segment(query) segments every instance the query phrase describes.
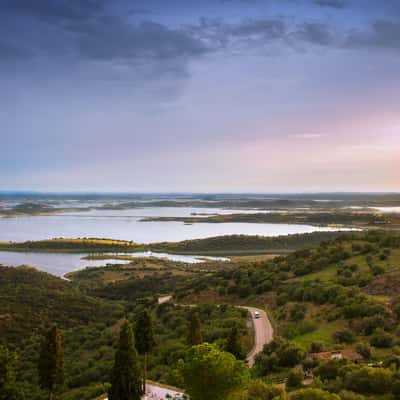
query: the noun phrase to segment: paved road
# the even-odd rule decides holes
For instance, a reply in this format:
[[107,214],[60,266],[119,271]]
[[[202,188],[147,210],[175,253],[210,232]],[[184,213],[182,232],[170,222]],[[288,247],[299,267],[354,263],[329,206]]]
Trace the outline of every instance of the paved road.
[[181,399],[183,395],[183,393],[179,392],[169,389],[157,386],[151,384],[147,384],[146,387],[146,396],[144,400],[162,400],[170,398],[177,399]]
[[[249,311],[251,315],[254,328],[254,347],[248,355],[246,359],[250,368],[254,365],[256,355],[263,350],[263,345],[270,343],[273,339],[273,328],[266,313],[262,310],[257,308],[251,307],[242,306],[241,308],[245,309]],[[162,304],[168,302],[172,299],[172,296],[165,296],[158,299],[159,304]],[[260,314],[260,318],[254,318],[254,315],[257,310]]]
[[[241,308],[247,309],[251,314],[254,327],[255,338],[254,339],[254,347],[248,355],[246,359],[250,368],[254,365],[256,355],[263,350],[263,345],[270,343],[273,339],[273,328],[270,322],[266,313],[262,310],[257,308],[251,307],[243,307]],[[260,318],[255,318],[254,314],[257,310],[260,314]]]
[[[141,399],[144,400],[156,400],[177,399],[181,399],[183,395],[183,393],[176,391],[151,384],[147,383],[146,386],[146,395]],[[103,399],[108,400],[108,398]]]

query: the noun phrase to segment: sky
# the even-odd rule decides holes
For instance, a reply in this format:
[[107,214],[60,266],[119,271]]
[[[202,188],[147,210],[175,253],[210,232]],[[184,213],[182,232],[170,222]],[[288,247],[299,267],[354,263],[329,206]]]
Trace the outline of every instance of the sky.
[[158,192],[263,192],[400,191],[400,0],[112,0],[0,0],[0,190]]

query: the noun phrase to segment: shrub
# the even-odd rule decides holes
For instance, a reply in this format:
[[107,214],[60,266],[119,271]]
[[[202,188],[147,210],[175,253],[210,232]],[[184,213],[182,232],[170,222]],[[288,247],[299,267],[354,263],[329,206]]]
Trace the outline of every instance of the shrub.
[[352,366],[343,370],[343,383],[345,388],[358,393],[367,394],[383,394],[387,393],[391,390],[392,378],[392,374],[389,370],[382,368],[373,368],[362,366]]
[[345,329],[335,332],[333,337],[336,343],[353,343],[355,339],[355,336],[353,332],[347,329]]
[[314,375],[320,377],[322,381],[330,380],[334,380],[339,374],[340,369],[346,364],[346,360],[340,360],[332,359],[330,360],[322,361],[318,367],[314,370]]
[[298,368],[293,368],[295,369],[290,370],[286,382],[287,387],[292,388],[300,387],[302,385],[303,377],[303,372],[302,370]]
[[290,400],[340,400],[340,397],[335,394],[332,394],[323,390],[319,389],[302,389],[300,390],[292,393],[289,397]]
[[285,394],[284,390],[280,386],[268,384],[261,380],[255,380],[250,383],[248,389],[248,400],[272,400],[284,398]]
[[386,332],[381,329],[377,329],[373,335],[372,336],[370,340],[371,345],[378,348],[389,348],[393,346],[394,342],[394,337],[390,334]]
[[365,343],[360,343],[356,345],[356,350],[364,359],[368,359],[371,358],[372,352],[372,350],[369,344]]

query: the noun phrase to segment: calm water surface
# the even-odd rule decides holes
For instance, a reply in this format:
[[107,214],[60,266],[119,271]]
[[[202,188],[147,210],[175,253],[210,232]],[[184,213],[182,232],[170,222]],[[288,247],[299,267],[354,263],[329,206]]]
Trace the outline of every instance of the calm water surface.
[[[112,254],[110,254],[110,258],[101,260],[86,260],[82,258],[88,254],[64,253],[45,253],[23,252],[0,252],[0,265],[12,266],[29,265],[54,275],[61,276],[69,272],[89,267],[103,267],[110,263],[115,264],[128,264],[130,260],[117,260],[112,258]],[[230,259],[219,257],[213,257],[193,256],[169,254],[165,253],[143,252],[137,252],[135,253],[112,253],[115,254],[127,254],[136,257],[152,257],[165,258],[174,261],[194,264],[203,262],[204,259],[226,261]]]
[[[0,241],[22,241],[48,239],[60,237],[68,238],[89,237],[129,240],[140,243],[150,243],[166,241],[170,242],[234,234],[273,236],[320,231],[333,231],[333,228],[304,225],[241,223],[207,223],[185,224],[181,222],[140,222],[142,217],[181,217],[199,214],[205,215],[261,212],[257,210],[233,210],[212,208],[158,207],[148,208],[124,210],[93,210],[81,212],[70,212],[56,215],[42,216],[32,216],[9,218],[0,218]],[[61,276],[67,272],[83,268],[87,266],[104,266],[110,262],[122,264],[126,261],[96,260],[82,260],[83,254],[0,252],[0,264],[9,265],[31,265],[50,273]],[[165,257],[175,261],[192,262],[200,262],[196,256],[186,256],[166,254],[134,253],[138,256],[152,256]],[[266,209],[262,212],[271,212]]]
[[336,229],[325,227],[316,227],[308,225],[274,224],[242,223],[198,223],[189,225],[181,222],[140,222],[141,217],[171,216],[169,217],[189,216],[194,213],[203,214],[241,212],[237,210],[227,210],[196,208],[143,208],[145,209],[122,210],[94,210],[82,212],[75,212],[45,216],[34,216],[10,218],[0,218],[0,241],[19,241],[49,239],[60,237],[71,238],[86,237],[109,238],[124,240],[130,240],[140,243],[150,243],[166,241],[176,241],[205,238],[215,236],[236,234],[274,236],[317,231],[331,231]]

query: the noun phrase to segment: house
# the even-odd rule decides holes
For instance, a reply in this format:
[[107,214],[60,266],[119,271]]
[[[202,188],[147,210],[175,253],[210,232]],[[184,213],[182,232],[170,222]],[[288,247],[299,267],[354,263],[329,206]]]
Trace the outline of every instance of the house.
[[326,352],[312,353],[308,355],[314,360],[320,361],[333,359],[342,360],[342,359],[356,363],[362,362],[364,360],[362,356],[354,350],[350,349],[346,349],[342,350],[338,350]]

